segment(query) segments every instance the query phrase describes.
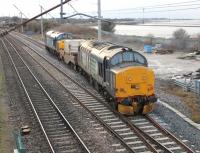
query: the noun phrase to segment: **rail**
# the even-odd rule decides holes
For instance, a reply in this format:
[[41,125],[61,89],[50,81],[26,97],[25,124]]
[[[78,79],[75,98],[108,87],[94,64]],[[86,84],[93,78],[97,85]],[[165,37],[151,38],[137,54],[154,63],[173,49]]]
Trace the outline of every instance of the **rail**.
[[[96,100],[101,102],[105,106],[112,112],[116,115],[132,129],[141,139],[149,149],[153,152],[158,152],[152,144],[152,143],[157,146],[159,148],[166,152],[167,152],[171,153],[172,151],[163,145],[147,134],[142,130],[136,126],[132,123],[126,118],[122,115],[118,113],[118,112],[111,109],[111,107],[100,99],[90,91],[84,87],[78,82],[76,81],[67,74],[64,72],[59,68],[47,60],[46,57],[43,56],[39,53],[33,48],[29,46],[28,47],[31,49],[37,54],[45,60],[54,67],[61,73],[71,80],[72,82],[76,84],[82,89],[88,93],[89,95],[93,96]],[[91,112],[85,105],[85,104],[80,102],[80,104],[94,116],[97,118],[97,116],[93,114],[95,112]],[[181,146],[185,149],[189,149],[191,151],[188,147],[186,148],[183,147],[185,146]],[[59,83],[65,88],[59,81],[57,82]],[[75,97],[78,100],[76,101],[80,101],[80,100]],[[73,93],[72,96],[74,97]],[[24,45],[28,46],[26,44]],[[151,143],[149,143],[150,141]]]
[[187,153],[194,153],[194,151],[192,150],[181,141],[178,139],[171,133],[167,130],[165,129],[156,122],[153,118],[148,115],[144,116],[154,125],[159,129],[161,130],[159,131],[163,131],[161,132],[168,136],[181,146],[181,147],[185,149],[186,152],[187,150]]
[[[18,60],[14,60],[7,46],[4,41],[3,39],[2,42],[6,51],[8,54],[17,75],[24,90],[36,117],[44,134],[47,141],[50,149],[52,153],[54,153],[56,152],[54,147],[53,146],[52,142],[51,142],[49,137],[42,122],[37,110],[31,98],[33,96],[29,93],[30,91],[31,90],[26,88],[26,83],[24,83],[24,78],[23,80],[24,75],[21,75],[15,63],[17,61],[20,59],[21,61],[28,71],[27,70],[26,73],[27,75],[27,72],[30,73],[33,78],[38,86],[39,86],[41,90],[46,97],[54,108],[57,113],[61,118],[66,126],[66,127],[70,129],[78,141],[82,148],[85,152],[90,153],[89,149],[87,147],[79,136],[62,113],[56,105],[55,103],[50,96],[46,91],[42,85],[34,74],[26,63],[18,52],[17,50],[11,42],[10,43],[6,37],[5,40],[6,42],[7,40],[7,44],[11,46],[11,47],[15,53],[14,54],[18,56]],[[14,56],[15,58],[17,57],[15,56]]]

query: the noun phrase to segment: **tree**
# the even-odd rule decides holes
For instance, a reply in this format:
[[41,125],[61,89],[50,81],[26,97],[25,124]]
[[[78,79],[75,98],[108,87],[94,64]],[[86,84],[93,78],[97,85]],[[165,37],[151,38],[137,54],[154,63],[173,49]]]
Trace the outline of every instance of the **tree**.
[[37,21],[33,21],[28,23],[27,23],[25,28],[27,32],[28,31],[31,31],[35,33],[36,33],[40,32],[40,23]]
[[12,21],[16,23],[20,21],[20,18],[16,16],[13,16],[11,19]]
[[55,22],[51,20],[45,20],[44,19],[43,24],[44,31],[48,31],[48,30],[53,28],[59,25],[58,24],[58,23]]
[[187,48],[187,44],[190,38],[190,37],[187,32],[183,29],[179,29],[175,31],[174,31],[173,35],[174,41],[173,43],[175,43],[175,46],[179,49],[186,49]]
[[116,23],[111,22],[107,22],[103,21],[101,22],[102,30],[105,31],[114,33],[115,31],[115,29],[114,29],[116,25],[114,24]]
[[197,36],[197,50],[200,50],[200,32]]

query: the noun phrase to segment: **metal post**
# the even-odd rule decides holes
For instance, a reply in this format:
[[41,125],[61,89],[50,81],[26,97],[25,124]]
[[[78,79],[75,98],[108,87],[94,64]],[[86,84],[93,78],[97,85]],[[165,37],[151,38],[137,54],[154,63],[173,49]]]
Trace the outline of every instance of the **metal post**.
[[[41,14],[41,30],[42,40],[44,40],[43,25],[43,16]],[[42,14],[42,9],[43,9],[41,5],[40,4],[41,12]]]
[[[23,15],[21,11],[20,13],[21,17],[21,23],[22,25],[23,21],[22,15]],[[23,33],[23,24],[21,27],[21,33]]]
[[[23,15],[27,18],[29,18],[24,14],[23,13],[15,4],[12,5],[19,11],[21,20],[21,25],[23,22],[23,17],[22,19]],[[21,27],[21,33],[23,33],[23,24]]]
[[145,9],[143,7],[143,25],[144,23],[144,13]]
[[63,0],[61,0],[60,15],[60,20],[62,24],[63,14]]
[[[101,36],[102,38],[101,33],[101,21],[102,20],[98,20],[98,40],[101,41]],[[98,0],[98,18],[100,19],[101,17],[101,0]]]
[[168,9],[169,18],[169,22],[171,22],[170,11]]

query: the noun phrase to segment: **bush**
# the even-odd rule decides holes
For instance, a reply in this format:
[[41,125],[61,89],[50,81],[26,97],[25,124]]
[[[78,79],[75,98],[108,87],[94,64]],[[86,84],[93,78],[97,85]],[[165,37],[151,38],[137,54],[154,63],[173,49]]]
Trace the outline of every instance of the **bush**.
[[26,23],[25,30],[27,31],[31,31],[35,33],[38,33],[40,30],[40,23],[36,21],[33,21],[31,22],[27,24]]
[[15,22],[16,23],[21,21],[21,19],[19,17],[15,16],[14,15],[11,19],[11,21]]
[[[41,33],[41,25],[40,20],[37,20],[30,22],[26,25],[25,30],[27,31],[31,31],[35,33]],[[58,25],[58,23],[51,21],[47,20],[43,20],[43,28],[44,32],[47,31],[52,28]]]
[[200,50],[200,32],[197,36],[197,48],[196,46],[197,50]]
[[53,28],[59,25],[57,22],[50,20],[45,20],[44,19],[43,24],[44,31],[48,31],[48,30]]
[[60,26],[54,28],[54,30],[62,32],[66,32],[74,34],[73,35],[73,37],[78,38],[86,39],[95,38],[97,37],[97,31],[96,29],[85,26],[70,24],[64,24]]
[[173,46],[174,46],[178,49],[186,49],[188,46],[188,42],[190,38],[190,37],[187,32],[183,29],[179,29],[175,31],[174,30],[173,37],[173,41],[172,39]]
[[101,21],[102,30],[105,31],[114,33],[115,31],[115,29],[114,29],[116,25],[114,24],[116,23],[111,22],[107,22],[103,21],[102,23]]

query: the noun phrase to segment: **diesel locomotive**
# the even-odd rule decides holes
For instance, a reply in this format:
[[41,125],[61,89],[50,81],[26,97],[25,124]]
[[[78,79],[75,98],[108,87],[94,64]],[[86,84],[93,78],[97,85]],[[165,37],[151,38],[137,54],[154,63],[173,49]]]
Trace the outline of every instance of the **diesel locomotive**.
[[46,33],[46,40],[45,38],[46,49],[56,54],[60,59],[64,60],[67,64],[71,65],[78,71],[80,71],[89,78],[89,80],[94,86],[97,90],[101,91],[107,97],[114,108],[123,114],[146,114],[152,111],[157,100],[155,93],[154,84],[155,78],[154,73],[152,69],[148,68],[148,64],[146,59],[143,55],[136,51],[130,48],[108,42],[92,40],[72,39],[71,34],[67,33],[63,33],[55,32],[51,31]]

